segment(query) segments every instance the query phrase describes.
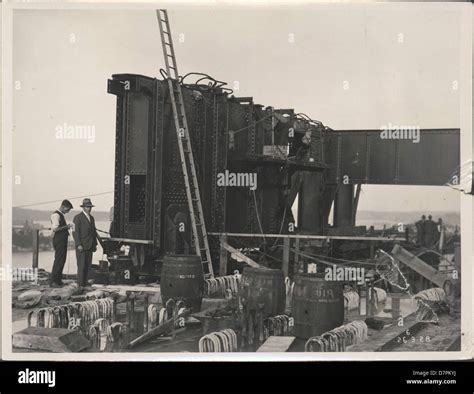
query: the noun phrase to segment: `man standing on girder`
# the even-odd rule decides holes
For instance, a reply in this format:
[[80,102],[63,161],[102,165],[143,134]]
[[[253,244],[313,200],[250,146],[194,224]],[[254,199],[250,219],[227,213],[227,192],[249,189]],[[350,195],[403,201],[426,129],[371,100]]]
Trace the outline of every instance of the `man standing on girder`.
[[76,215],[73,220],[74,224],[74,237],[76,249],[76,254],[78,270],[77,275],[77,282],[80,289],[88,285],[88,274],[92,261],[92,257],[97,248],[97,235],[94,218],[91,214],[92,207],[94,206],[89,198],[85,198],[81,206],[83,208],[82,212]]

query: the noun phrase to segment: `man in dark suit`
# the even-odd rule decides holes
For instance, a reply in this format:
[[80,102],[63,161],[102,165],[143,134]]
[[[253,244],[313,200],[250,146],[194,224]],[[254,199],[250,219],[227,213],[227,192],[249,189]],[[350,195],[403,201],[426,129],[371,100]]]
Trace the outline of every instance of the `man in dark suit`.
[[432,215],[428,215],[428,220],[425,221],[423,225],[424,231],[424,246],[430,249],[434,248],[434,246],[436,242],[438,237],[437,236],[438,229],[437,228],[437,223],[432,220]]
[[89,198],[85,198],[81,206],[83,210],[73,218],[74,227],[74,233],[73,233],[75,244],[78,270],[77,277],[77,281],[80,288],[87,286],[88,272],[92,262],[92,256],[97,248],[97,235],[94,218],[91,214],[92,207],[94,206]]
[[424,235],[425,237],[424,230],[424,224],[426,221],[426,216],[424,215],[423,214],[421,219],[415,223],[417,232],[417,244],[423,246],[424,244]]

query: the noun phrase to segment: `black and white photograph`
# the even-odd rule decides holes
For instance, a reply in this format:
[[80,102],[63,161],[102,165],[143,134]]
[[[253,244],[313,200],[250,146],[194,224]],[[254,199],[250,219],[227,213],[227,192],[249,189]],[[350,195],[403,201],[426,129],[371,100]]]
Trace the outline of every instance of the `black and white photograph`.
[[178,4],[170,2],[141,4],[60,3],[52,4],[16,3],[3,18],[3,55],[9,59],[3,81],[4,113],[2,179],[2,294],[3,358],[14,360],[194,359],[271,360],[379,359],[459,359],[471,357],[473,224],[472,199],[471,9],[468,3],[255,3]]

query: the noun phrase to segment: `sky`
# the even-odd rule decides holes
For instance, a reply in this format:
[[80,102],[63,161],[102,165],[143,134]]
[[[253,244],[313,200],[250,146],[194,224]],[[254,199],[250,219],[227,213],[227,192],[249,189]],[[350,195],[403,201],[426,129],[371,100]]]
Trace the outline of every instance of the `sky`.
[[[335,129],[377,129],[386,124],[410,124],[425,128],[460,128],[460,89],[452,89],[460,77],[460,10],[445,4],[400,4],[330,5],[324,4],[304,8],[228,9],[210,9],[170,10],[169,15],[180,73],[204,72],[233,86],[238,81],[237,96],[253,96],[255,102],[280,108],[294,108]],[[152,10],[145,11],[15,10],[13,22],[13,169],[14,173],[13,206],[22,206],[70,198],[77,207],[83,196],[90,196],[98,210],[108,210],[113,202],[115,116],[115,96],[107,94],[107,79],[116,73],[134,73],[157,77],[164,65],[156,17]],[[459,208],[459,193],[446,187],[388,186],[363,185],[359,209],[380,211],[455,210]],[[62,128],[88,126],[95,138],[60,139]],[[29,206],[35,209],[55,209],[58,202]]]

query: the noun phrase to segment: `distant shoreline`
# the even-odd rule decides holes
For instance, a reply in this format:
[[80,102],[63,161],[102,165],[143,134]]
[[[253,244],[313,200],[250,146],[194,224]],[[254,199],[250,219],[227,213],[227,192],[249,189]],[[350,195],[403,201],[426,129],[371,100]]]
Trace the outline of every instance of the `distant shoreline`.
[[[456,211],[386,211],[374,211],[362,210],[357,212],[357,221],[368,221],[392,223],[396,223],[401,222],[405,224],[413,223],[420,219],[422,215],[432,215],[435,222],[438,218],[442,218],[445,224],[456,225],[460,225],[460,212]],[[13,208],[12,217],[14,226],[24,224],[26,220],[35,222],[42,221],[49,221],[52,211],[50,210],[40,210],[17,208]],[[110,222],[110,213],[107,211],[92,211],[97,222]],[[72,218],[80,211],[76,209],[69,213],[68,217]]]
[[[13,208],[12,213],[12,219],[13,225],[19,225],[23,224],[28,220],[29,222],[34,221],[34,222],[47,221],[49,222],[51,215],[54,210],[39,210],[19,208]],[[92,213],[96,221],[103,222],[110,222],[110,213],[107,211],[93,211]],[[66,216],[72,219],[76,214],[81,211],[78,209],[74,209]]]

